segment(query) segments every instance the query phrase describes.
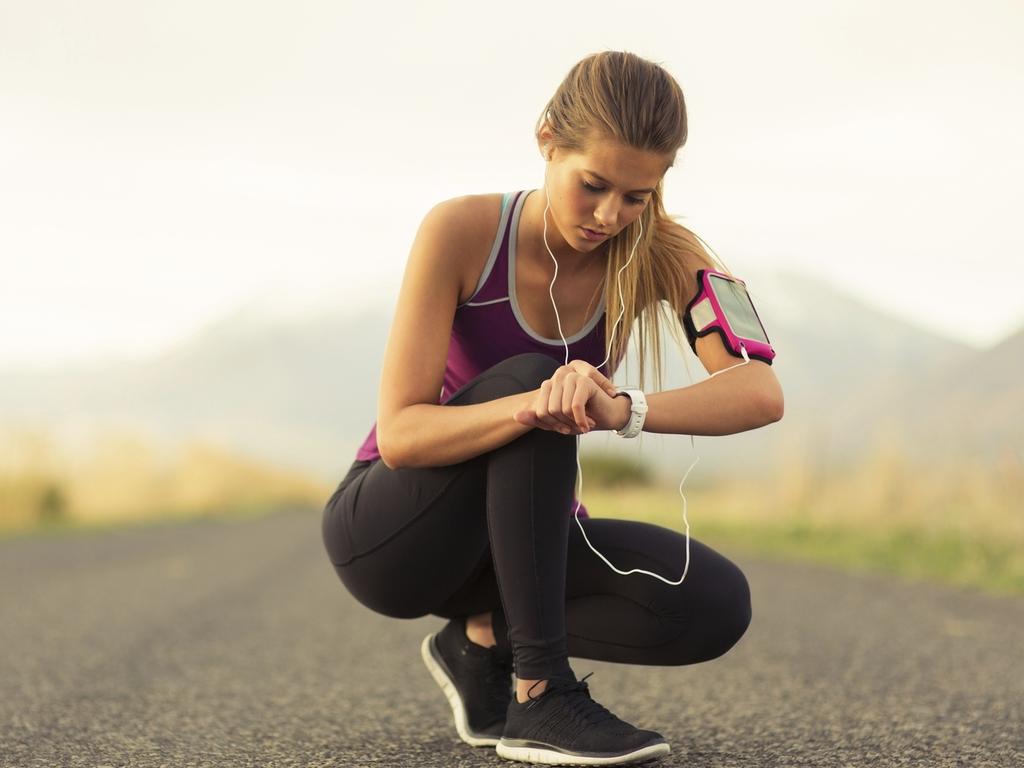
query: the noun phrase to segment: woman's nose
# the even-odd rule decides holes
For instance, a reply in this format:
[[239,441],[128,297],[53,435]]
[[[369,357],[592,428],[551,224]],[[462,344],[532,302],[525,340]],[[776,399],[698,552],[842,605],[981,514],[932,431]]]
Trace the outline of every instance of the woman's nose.
[[607,202],[595,209],[595,218],[599,223],[603,230],[608,230],[615,229],[618,216],[618,206],[611,202]]

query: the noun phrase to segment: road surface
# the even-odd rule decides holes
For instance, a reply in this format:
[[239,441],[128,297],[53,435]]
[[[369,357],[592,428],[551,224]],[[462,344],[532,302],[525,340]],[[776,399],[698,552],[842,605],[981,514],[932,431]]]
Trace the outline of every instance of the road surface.
[[[338,581],[321,546],[318,514],[286,512],[254,520],[216,520],[0,541],[0,766],[507,766],[492,750],[471,748],[457,740],[447,703],[419,659],[419,640],[442,619],[393,620],[374,614],[353,601]],[[575,659],[577,674],[589,673],[593,696],[622,717],[665,734],[674,751],[657,766],[872,766],[1024,766],[1024,601],[805,566],[766,563],[727,553],[745,569],[751,584],[755,617],[747,634],[729,654],[706,664],[679,668],[626,667]]]

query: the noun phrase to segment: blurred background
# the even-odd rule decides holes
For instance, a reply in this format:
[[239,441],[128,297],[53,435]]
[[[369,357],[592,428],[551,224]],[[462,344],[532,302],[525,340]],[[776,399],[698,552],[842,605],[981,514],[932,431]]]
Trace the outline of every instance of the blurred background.
[[[0,536],[59,534],[94,527],[306,507],[314,520],[374,422],[382,356],[409,246],[426,210],[449,196],[539,187],[544,170],[531,133],[541,108],[573,63],[593,51],[624,49],[661,63],[679,80],[688,101],[690,139],[666,178],[667,209],[710,244],[732,272],[746,280],[778,354],[774,368],[786,391],[786,418],[762,430],[722,437],[646,435],[632,442],[602,433],[582,437],[582,499],[593,515],[631,516],[682,527],[680,481],[696,455],[701,458],[684,485],[692,535],[734,551],[868,568],[995,591],[1024,592],[1024,258],[1017,216],[1024,136],[1024,9],[1013,1],[941,2],[607,3],[562,8],[529,0],[509,6],[451,1],[403,6],[326,2],[0,2]],[[698,360],[667,337],[663,389],[686,386],[707,376]],[[632,354],[615,378],[621,386],[641,380]],[[650,367],[644,389],[658,388]]]

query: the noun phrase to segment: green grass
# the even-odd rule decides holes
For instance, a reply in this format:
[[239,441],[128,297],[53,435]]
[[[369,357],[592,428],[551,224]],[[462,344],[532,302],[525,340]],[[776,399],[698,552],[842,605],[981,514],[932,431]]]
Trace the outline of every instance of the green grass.
[[1012,542],[991,537],[967,537],[948,531],[929,531],[914,529],[865,530],[847,525],[811,525],[797,521],[783,521],[775,524],[705,521],[695,531],[691,522],[691,534],[714,547],[732,549],[775,559],[818,563],[851,570],[884,572],[911,580],[938,582],[1004,594],[1024,594],[1024,550]]
[[[744,514],[734,508],[721,515],[711,510],[726,510],[727,501],[715,502],[712,494],[702,496],[688,493],[691,536],[728,554],[747,554],[774,560],[816,563],[848,570],[881,572],[916,581],[927,581],[978,589],[995,594],[1024,594],[1024,546],[1016,537],[982,530],[967,533],[938,526],[928,527],[922,524],[881,523],[877,518],[866,524],[847,520],[823,522],[798,514],[772,517]],[[583,496],[591,515],[641,520],[684,531],[681,499],[672,491],[638,488],[617,490],[593,488]]]

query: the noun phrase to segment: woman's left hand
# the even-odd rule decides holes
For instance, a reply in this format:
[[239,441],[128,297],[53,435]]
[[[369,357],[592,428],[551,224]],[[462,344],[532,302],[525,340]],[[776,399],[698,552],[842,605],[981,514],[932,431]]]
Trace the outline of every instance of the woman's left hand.
[[616,386],[591,364],[581,360],[575,360],[557,369],[551,378],[542,383],[530,405],[514,414],[515,420],[522,424],[567,434],[582,434],[594,429],[618,429],[621,409],[615,400]]

